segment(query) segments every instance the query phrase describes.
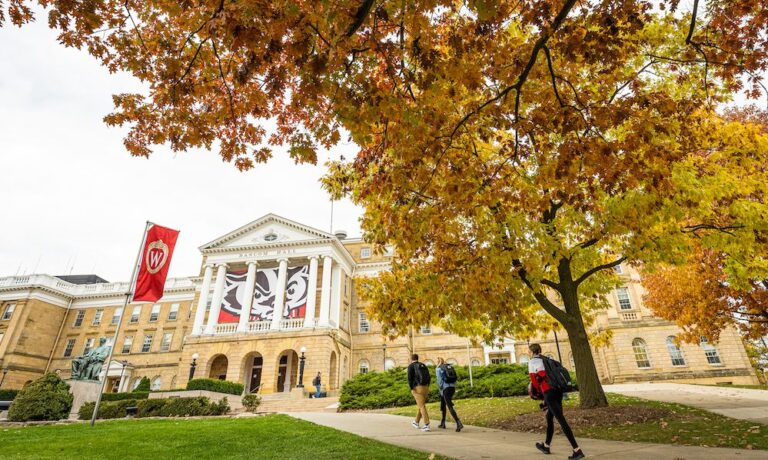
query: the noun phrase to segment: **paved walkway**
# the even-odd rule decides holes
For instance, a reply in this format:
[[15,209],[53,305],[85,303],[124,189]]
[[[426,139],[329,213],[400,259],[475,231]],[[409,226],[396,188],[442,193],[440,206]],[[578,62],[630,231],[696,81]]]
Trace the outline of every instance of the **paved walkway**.
[[652,400],[679,403],[703,409],[733,418],[768,424],[768,391],[764,390],[667,383],[638,383],[636,384],[627,384],[605,385],[603,390],[610,392]]
[[[427,433],[415,430],[410,424],[412,418],[380,413],[292,413],[287,415],[380,441],[427,452],[432,452],[458,459],[520,459],[539,458],[543,460],[559,458],[565,459],[570,453],[570,448],[563,436],[556,436],[553,445],[553,456],[545,457],[536,450],[534,443],[543,439],[541,435],[512,432],[469,426],[459,433],[450,430],[437,430]],[[728,459],[751,460],[766,460],[766,451],[754,451],[734,449],[691,447],[581,439],[580,444],[589,458],[632,460],[721,460]]]

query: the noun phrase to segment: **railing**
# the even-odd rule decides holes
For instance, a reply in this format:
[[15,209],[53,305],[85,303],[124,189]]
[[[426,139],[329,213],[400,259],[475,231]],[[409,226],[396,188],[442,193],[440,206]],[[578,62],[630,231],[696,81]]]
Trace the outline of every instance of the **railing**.
[[216,325],[215,333],[218,334],[232,334],[236,332],[237,330],[238,323],[223,323],[225,324],[220,324]]
[[[12,276],[0,278],[0,287],[35,286],[39,286],[44,287],[67,294],[75,296],[80,295],[107,294],[123,295],[129,288],[128,282],[123,282],[103,283],[82,285],[74,284],[49,275],[25,275],[23,276]],[[165,290],[178,289],[194,289],[195,285],[193,281],[187,278],[171,278],[166,281]]]
[[257,321],[253,322],[248,322],[248,332],[265,332],[270,330],[271,325],[271,321]]
[[280,330],[288,330],[299,329],[303,327],[304,319],[302,318],[297,318],[293,319],[285,319],[281,320],[280,325]]
[[637,313],[635,312],[622,312],[621,315],[621,319],[624,321],[637,321],[641,318],[639,318]]

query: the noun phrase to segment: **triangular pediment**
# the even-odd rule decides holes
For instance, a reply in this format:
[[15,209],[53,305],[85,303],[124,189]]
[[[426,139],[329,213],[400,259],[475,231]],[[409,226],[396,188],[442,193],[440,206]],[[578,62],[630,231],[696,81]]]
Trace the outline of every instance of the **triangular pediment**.
[[233,247],[256,246],[287,243],[320,239],[334,239],[333,235],[328,233],[296,222],[273,214],[268,214],[239,228],[200,247],[201,251],[213,249],[220,249]]

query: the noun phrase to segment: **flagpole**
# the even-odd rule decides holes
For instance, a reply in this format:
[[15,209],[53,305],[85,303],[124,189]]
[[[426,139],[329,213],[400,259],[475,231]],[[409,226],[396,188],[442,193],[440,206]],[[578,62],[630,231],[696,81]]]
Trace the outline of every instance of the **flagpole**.
[[122,322],[123,317],[125,316],[127,307],[135,290],[135,283],[141,255],[143,251],[148,231],[152,223],[148,220],[145,225],[145,228],[139,250],[137,254],[127,292],[125,294],[125,298],[123,306],[122,313],[119,318],[113,338],[113,342],[106,360],[106,369],[104,375],[91,418],[90,424],[92,428],[95,423],[108,376],[109,366],[112,360],[114,349],[116,348],[118,336]]

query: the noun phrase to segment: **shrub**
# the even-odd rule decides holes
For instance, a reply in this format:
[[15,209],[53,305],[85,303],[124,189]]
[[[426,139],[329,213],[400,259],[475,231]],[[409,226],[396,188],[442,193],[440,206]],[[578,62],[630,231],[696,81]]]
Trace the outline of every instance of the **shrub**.
[[[396,368],[385,372],[373,372],[359,374],[346,382],[342,388],[340,399],[341,410],[358,409],[367,409],[402,406],[415,404],[407,383],[406,368]],[[495,365],[491,366],[472,366],[474,386],[470,386],[468,367],[455,366],[458,377],[454,399],[485,397],[507,397],[527,394],[527,385],[529,381],[527,367],[516,365]],[[430,367],[431,378],[429,401],[439,400],[434,367]]]
[[211,379],[193,379],[188,382],[186,389],[189,390],[204,390],[221,393],[237,395],[241,395],[245,389],[243,384],[223,380]]
[[244,407],[245,407],[247,411],[252,412],[256,412],[261,402],[261,397],[256,394],[248,394],[242,397],[242,403]]
[[107,401],[135,400],[140,400],[148,398],[149,392],[129,392],[127,393],[104,393],[102,396],[102,402]]
[[141,379],[141,380],[139,384],[132,392],[137,393],[149,392],[151,387],[150,379],[146,376]]
[[[189,416],[222,415],[231,410],[225,397],[219,403],[212,402],[206,397],[188,398],[149,399],[139,400],[125,400],[110,402],[102,402],[99,409],[98,418],[103,419],[124,418],[126,414],[126,407],[137,407],[136,417],[180,417]],[[80,420],[90,420],[95,402],[88,402],[81,407],[79,414]]]
[[28,385],[17,394],[7,416],[10,421],[32,421],[64,419],[68,417],[72,406],[73,396],[69,390],[69,386],[59,377],[53,373],[49,373]]
[[19,392],[20,390],[7,389],[3,389],[1,390],[0,391],[0,401],[13,401]]

